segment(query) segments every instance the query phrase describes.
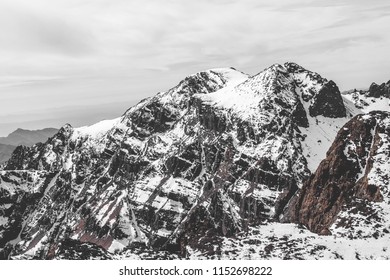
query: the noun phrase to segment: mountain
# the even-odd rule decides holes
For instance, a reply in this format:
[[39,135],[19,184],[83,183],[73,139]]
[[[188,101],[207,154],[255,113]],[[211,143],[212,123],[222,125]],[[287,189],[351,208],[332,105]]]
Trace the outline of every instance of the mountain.
[[369,89],[363,90],[358,90],[356,89],[345,92],[343,92],[343,98],[353,103],[355,107],[362,111],[367,113],[374,110],[378,110],[389,111],[390,109],[390,80],[386,83],[382,83],[381,85],[377,85],[376,83],[372,83]]
[[20,129],[20,128],[11,133],[6,137],[0,137],[0,144],[3,144],[16,146],[20,145],[31,146],[39,142],[46,142],[48,138],[52,136],[59,131],[57,130],[59,129],[51,128],[47,128],[39,130],[30,130]]
[[370,96],[375,97],[385,97],[390,98],[390,81],[383,83],[381,85],[375,84],[377,83],[372,83],[368,91]]
[[6,162],[11,156],[13,151],[14,151],[16,147],[11,145],[8,145],[0,144],[0,164]]
[[46,128],[41,130],[30,130],[18,129],[10,134],[6,137],[0,137],[0,164],[6,162],[11,156],[13,151],[15,150],[16,146],[20,145],[31,146],[39,142],[46,142],[48,138],[52,136],[59,131],[58,129],[50,128]]
[[[335,83],[294,63],[274,64],[253,77],[231,68],[213,69],[188,76],[172,89],[142,101],[116,119],[103,121],[88,127],[74,128],[68,123],[46,142],[29,147],[19,146],[0,173],[0,245],[2,258],[21,259],[100,259],[239,258],[243,259],[260,258],[358,258],[369,258],[372,252],[361,244],[381,244],[389,235],[386,213],[389,202],[385,199],[389,186],[386,170],[389,165],[388,142],[388,114],[379,112],[366,115],[341,93]],[[356,210],[366,207],[367,213],[378,212],[379,234],[375,240],[368,235],[371,224],[363,224],[366,215],[354,220]],[[390,258],[390,253],[382,248],[372,256],[379,258]],[[367,227],[367,235],[357,235],[362,227]],[[342,244],[347,244],[354,253],[346,252]]]

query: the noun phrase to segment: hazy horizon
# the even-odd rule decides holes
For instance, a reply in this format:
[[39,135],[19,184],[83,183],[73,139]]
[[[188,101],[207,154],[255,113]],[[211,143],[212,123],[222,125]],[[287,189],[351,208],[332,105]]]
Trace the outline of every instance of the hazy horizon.
[[387,29],[390,23],[390,4],[383,0],[364,1],[358,0],[324,0],[273,1],[245,0],[205,0],[193,1],[179,0],[165,1],[149,0],[145,1],[71,0],[3,0],[0,4],[0,119],[0,136],[5,136],[18,128],[37,129],[48,127],[58,128],[67,123],[77,127],[120,116],[127,109],[142,99],[173,87],[187,75],[211,68],[232,67],[249,74],[254,75],[272,64],[293,61],[308,69],[336,82],[341,90],[356,88],[366,88],[373,82],[381,83],[390,80],[388,48],[390,39]]

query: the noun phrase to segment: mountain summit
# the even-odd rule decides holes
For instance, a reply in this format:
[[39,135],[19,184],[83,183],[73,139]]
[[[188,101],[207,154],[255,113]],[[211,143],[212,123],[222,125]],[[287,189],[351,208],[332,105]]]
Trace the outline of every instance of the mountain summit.
[[[359,145],[369,145],[370,138],[359,138],[370,130],[374,123],[364,122],[368,130],[361,129],[353,136],[340,136],[348,120],[361,112],[349,101],[344,99],[335,83],[294,63],[274,64],[253,77],[231,68],[212,69],[188,76],[172,89],[142,101],[128,110],[119,118],[100,122],[92,126],[77,128],[67,124],[45,143],[17,149],[0,174],[1,207],[0,246],[4,258],[20,259],[39,258],[45,259],[128,258],[238,258],[236,247],[247,253],[246,257],[269,258],[299,258],[299,254],[319,258],[328,250],[327,258],[336,258],[344,253],[337,250],[332,240],[315,234],[331,233],[331,227],[346,204],[341,198],[336,208],[330,208],[316,195],[322,193],[325,198],[334,193],[329,181],[333,178],[318,170],[326,170],[329,153],[335,154],[335,161],[344,160],[339,148],[333,153],[335,142],[362,141]],[[286,248],[282,241],[285,235],[281,229],[290,231],[292,242],[299,243],[302,232],[316,250],[309,252],[305,247],[297,254],[295,246]],[[371,194],[371,183],[355,192],[344,192],[375,204],[381,200],[365,197],[363,188],[367,189],[367,195]],[[368,154],[356,150],[357,160],[365,160]],[[282,222],[302,224],[314,233]],[[320,201],[326,211],[312,211]],[[382,174],[379,178],[384,189],[389,188]],[[378,152],[370,158],[374,163],[382,152]],[[324,183],[320,186],[315,184],[318,175]],[[258,246],[247,247],[252,238]],[[348,188],[358,184],[350,180]],[[385,124],[387,117],[379,117]],[[262,251],[255,256],[249,254]]]

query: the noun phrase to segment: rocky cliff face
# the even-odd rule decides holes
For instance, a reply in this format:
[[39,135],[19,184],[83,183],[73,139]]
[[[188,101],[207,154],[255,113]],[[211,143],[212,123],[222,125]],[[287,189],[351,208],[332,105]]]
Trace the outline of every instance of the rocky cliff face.
[[315,97],[312,105],[310,108],[310,115],[315,116],[322,115],[326,117],[330,117],[334,118],[341,117],[346,117],[346,110],[339,90],[337,86],[333,81],[329,81],[323,86]]
[[370,97],[377,97],[375,98],[381,97],[385,97],[390,98],[390,81],[383,83],[381,85],[375,84],[377,83],[372,83],[368,91]]
[[[45,143],[28,148],[18,147],[0,175],[0,237],[3,257],[16,259],[31,258],[164,258],[196,256],[196,251],[209,256],[222,255],[221,240],[240,236],[262,226],[287,218],[303,224],[296,194],[308,188],[307,178],[314,179],[312,174],[325,155],[338,131],[355,111],[345,106],[336,84],[293,63],[272,66],[252,77],[233,69],[213,69],[189,76],[172,89],[142,101],[117,119],[101,122],[89,127],[74,128],[68,124]],[[318,219],[314,212],[303,219],[309,221]],[[371,193],[369,185],[361,197]]]
[[322,161],[317,170],[305,183],[299,193],[291,202],[283,218],[284,220],[305,225],[309,229],[320,234],[331,234],[331,227],[337,231],[341,229],[352,233],[357,226],[361,227],[360,233],[353,234],[366,235],[375,232],[378,236],[386,233],[390,214],[387,209],[389,205],[388,195],[389,191],[389,172],[390,163],[389,159],[390,151],[389,139],[390,131],[390,116],[388,112],[375,111],[366,115],[358,115],[350,121],[341,129],[327,154],[326,158]]

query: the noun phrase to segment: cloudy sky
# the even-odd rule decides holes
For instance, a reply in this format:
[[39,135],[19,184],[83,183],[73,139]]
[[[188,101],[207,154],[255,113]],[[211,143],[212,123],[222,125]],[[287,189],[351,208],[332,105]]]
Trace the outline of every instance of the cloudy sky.
[[141,99],[172,87],[189,74],[211,68],[232,66],[249,74],[255,74],[272,64],[293,61],[336,82],[342,90],[358,87],[368,87],[372,81],[380,83],[390,79],[389,33],[390,19],[390,4],[385,0],[296,0],[266,0],[67,0],[0,0],[0,136],[5,135],[19,127],[33,129],[47,127],[59,127],[67,122],[75,126],[90,124],[100,120],[119,116],[129,107]]

